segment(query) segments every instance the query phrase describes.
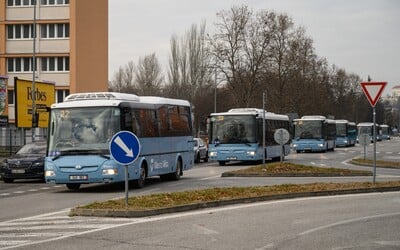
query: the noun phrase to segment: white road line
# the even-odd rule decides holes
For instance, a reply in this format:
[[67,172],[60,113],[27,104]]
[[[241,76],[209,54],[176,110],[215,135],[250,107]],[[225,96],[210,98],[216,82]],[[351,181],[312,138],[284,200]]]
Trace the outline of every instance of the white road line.
[[16,194],[21,194],[27,192],[25,191],[16,191],[12,193]]
[[3,196],[7,196],[11,194],[9,193],[1,193],[0,195]]
[[215,175],[217,176],[212,176],[204,178],[199,179],[201,180],[207,180],[212,179],[216,179],[221,177],[221,175]]
[[400,213],[398,212],[396,213],[391,213],[368,216],[357,218],[346,220],[325,225],[318,227],[299,233],[300,236],[316,232],[322,230],[323,230],[337,226],[362,221],[367,221],[371,219],[381,218],[386,217],[396,216],[400,215]]

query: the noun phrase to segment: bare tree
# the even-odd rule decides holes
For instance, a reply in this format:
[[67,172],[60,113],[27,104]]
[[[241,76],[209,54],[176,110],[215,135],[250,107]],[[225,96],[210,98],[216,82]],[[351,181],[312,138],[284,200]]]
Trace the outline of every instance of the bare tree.
[[242,107],[248,107],[254,105],[254,97],[259,92],[261,85],[261,79],[262,67],[266,62],[269,47],[271,40],[271,34],[269,30],[267,19],[271,18],[271,12],[260,12],[257,16],[253,16],[253,12],[245,6],[240,7],[233,7],[228,11],[222,11],[217,14],[219,20],[216,25],[217,32],[210,40],[210,44],[213,55],[216,58],[219,74],[223,75],[226,82],[226,86],[230,91],[235,102],[235,106]]
[[134,71],[135,77],[135,83],[138,90],[138,95],[160,95],[161,93],[160,88],[163,82],[163,78],[161,68],[155,53],[148,55],[143,58],[139,58],[138,64]]
[[129,61],[124,67],[121,66],[118,71],[114,74],[113,80],[110,83],[110,87],[109,87],[111,91],[129,93],[136,93],[136,89],[134,83],[134,65],[133,61]]

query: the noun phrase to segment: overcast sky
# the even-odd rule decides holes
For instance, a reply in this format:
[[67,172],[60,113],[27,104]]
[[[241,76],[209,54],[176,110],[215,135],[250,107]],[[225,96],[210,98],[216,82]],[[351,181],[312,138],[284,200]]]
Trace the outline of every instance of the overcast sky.
[[317,56],[327,58],[330,65],[334,64],[350,73],[354,73],[366,80],[369,74],[373,81],[387,81],[388,85],[385,90],[386,95],[394,85],[400,85],[400,0],[245,0],[109,0],[109,80],[119,68],[132,60],[136,65],[140,57],[155,53],[165,73],[168,60],[170,45],[170,39],[173,34],[182,37],[192,24],[200,24],[205,20],[207,32],[212,35],[217,12],[221,10],[228,10],[233,6],[246,5],[256,12],[260,10],[274,10],[280,13],[285,13],[292,18],[296,26],[301,26],[305,28],[308,36],[312,38]]

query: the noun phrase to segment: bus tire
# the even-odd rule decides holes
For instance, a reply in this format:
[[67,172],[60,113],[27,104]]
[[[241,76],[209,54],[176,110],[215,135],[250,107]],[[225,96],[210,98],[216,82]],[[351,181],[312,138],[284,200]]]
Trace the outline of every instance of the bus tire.
[[173,180],[179,180],[182,174],[182,163],[181,159],[178,159],[176,164],[176,168],[175,172],[170,174],[170,179]]
[[226,162],[227,161],[219,161],[219,166],[225,166]]
[[77,190],[79,189],[81,184],[79,183],[67,183],[66,185],[69,190]]
[[143,188],[145,186],[146,178],[146,169],[144,165],[142,163],[140,170],[139,178],[133,181],[133,184],[135,188]]

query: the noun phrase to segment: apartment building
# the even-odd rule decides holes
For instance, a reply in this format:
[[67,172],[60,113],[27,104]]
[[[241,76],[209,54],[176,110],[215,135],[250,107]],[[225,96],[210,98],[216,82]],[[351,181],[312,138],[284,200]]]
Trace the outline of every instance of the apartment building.
[[[35,81],[46,81],[55,83],[55,101],[60,102],[70,93],[101,91],[108,91],[108,0],[0,0],[0,76],[7,79],[8,119],[10,124],[15,123],[15,104],[14,77],[31,80],[35,77]],[[35,71],[33,67],[33,58],[35,58]]]

